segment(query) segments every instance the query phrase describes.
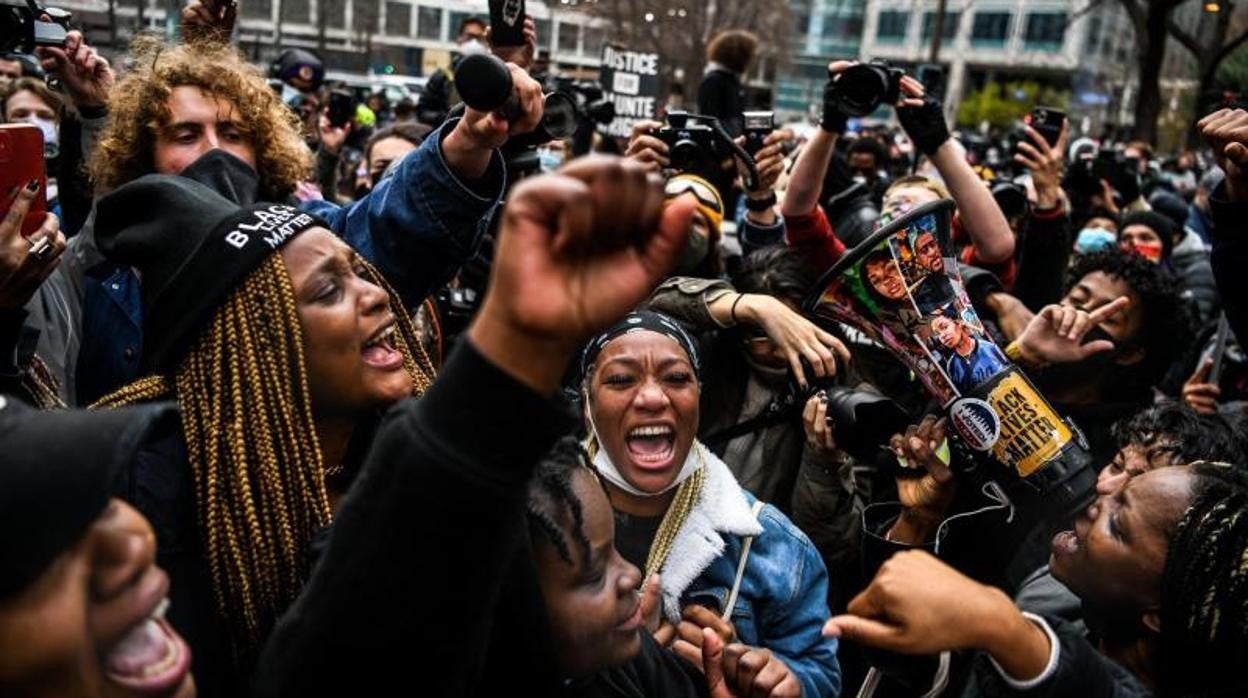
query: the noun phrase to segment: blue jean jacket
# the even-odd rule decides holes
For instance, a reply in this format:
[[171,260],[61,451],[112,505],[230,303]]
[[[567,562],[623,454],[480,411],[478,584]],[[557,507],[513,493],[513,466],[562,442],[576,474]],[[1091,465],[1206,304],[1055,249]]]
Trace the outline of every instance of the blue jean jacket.
[[[420,147],[403,160],[394,175],[381,182],[369,195],[344,208],[322,201],[305,203],[301,208],[325,218],[331,229],[378,269],[398,293],[406,307],[415,308],[434,289],[447,281],[475,250],[494,207],[499,204],[504,188],[504,165],[500,153],[493,153],[486,176],[471,186],[459,180],[450,169],[441,150],[441,142],[459,120],[451,120],[429,135]],[[131,270],[103,264],[90,272],[83,285],[82,342],[76,369],[77,403],[85,405],[140,377],[140,357],[143,317],[139,280]]]
[[[827,605],[828,577],[825,565],[813,544],[782,512],[767,504],[757,517],[764,530],[752,543],[740,589],[731,617],[739,641],[752,646],[765,647],[779,657],[799,679],[806,698],[839,696],[841,687],[837,640],[823,637],[820,631],[831,614]],[[743,542],[736,536],[725,536],[725,551],[711,563],[685,592],[682,603],[699,603],[722,609],[727,602],[741,555]],[[746,491],[746,498],[752,507],[756,499]]]

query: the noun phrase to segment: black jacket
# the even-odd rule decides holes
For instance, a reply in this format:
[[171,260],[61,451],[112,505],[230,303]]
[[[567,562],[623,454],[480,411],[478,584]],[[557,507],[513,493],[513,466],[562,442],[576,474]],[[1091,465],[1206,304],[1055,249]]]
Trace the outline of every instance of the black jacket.
[[1248,267],[1248,237],[1244,231],[1244,221],[1248,219],[1248,203],[1233,203],[1228,200],[1224,182],[1217,186],[1210,196],[1210,207],[1215,222],[1211,263],[1223,309],[1232,330],[1242,344],[1248,341],[1248,275],[1244,272]]
[[1046,305],[1056,303],[1063,297],[1065,273],[1072,245],[1070,216],[1062,208],[1050,213],[1033,213],[1028,217],[1027,224],[1018,245],[1018,265],[1012,293],[1031,310],[1036,313]]
[[[340,509],[326,552],[304,591],[269,638],[257,672],[256,696],[385,695],[407,685],[418,696],[506,695],[524,684],[534,696],[561,691],[529,546],[525,510],[527,482],[538,460],[570,425],[568,410],[513,380],[464,343],[450,359],[438,379],[421,400],[407,400],[390,411],[379,430],[364,467]],[[514,418],[481,416],[482,396]]]
[[1086,639],[1078,626],[1052,616],[1044,616],[1045,620],[1056,634],[1060,648],[1056,668],[1053,675],[1036,687],[1024,691],[1011,687],[982,652],[976,659],[974,673],[975,681],[963,698],[979,697],[988,698],[1065,698],[1069,696],[1079,696],[1085,698],[1147,698],[1153,695],[1138,679],[1125,668],[1102,654]]
[[736,74],[724,69],[711,69],[704,77],[698,88],[698,114],[717,117],[729,135],[735,137],[741,134],[744,126],[745,93],[740,77]]

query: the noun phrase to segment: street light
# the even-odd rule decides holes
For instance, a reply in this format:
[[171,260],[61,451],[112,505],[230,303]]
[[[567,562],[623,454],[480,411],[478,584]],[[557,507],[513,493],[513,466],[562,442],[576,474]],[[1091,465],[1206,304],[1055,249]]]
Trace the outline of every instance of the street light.
[[1213,1],[1205,2],[1203,6],[1204,11],[1206,12],[1215,14],[1220,12],[1222,8],[1221,1],[1219,0],[1215,0]]

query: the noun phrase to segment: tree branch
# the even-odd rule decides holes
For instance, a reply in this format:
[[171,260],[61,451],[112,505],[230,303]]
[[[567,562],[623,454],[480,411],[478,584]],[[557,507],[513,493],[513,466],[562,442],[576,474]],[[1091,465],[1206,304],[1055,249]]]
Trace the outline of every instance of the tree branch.
[[1146,37],[1147,33],[1147,21],[1144,9],[1134,0],[1118,0],[1120,5],[1124,8],[1132,22],[1138,39]]
[[1235,38],[1225,43],[1217,53],[1213,61],[1214,68],[1221,63],[1227,56],[1242,45],[1248,40],[1248,29],[1247,29]]
[[1197,58],[1199,62],[1203,62],[1202,58],[1206,48],[1199,43],[1195,37],[1188,33],[1178,25],[1172,17],[1167,17],[1167,29],[1171,36],[1174,38]]

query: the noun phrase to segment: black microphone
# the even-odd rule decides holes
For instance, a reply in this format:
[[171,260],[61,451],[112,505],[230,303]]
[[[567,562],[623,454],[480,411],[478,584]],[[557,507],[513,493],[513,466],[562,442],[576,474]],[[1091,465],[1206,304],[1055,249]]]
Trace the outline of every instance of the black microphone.
[[491,112],[501,110],[505,112],[518,111],[518,104],[513,104],[513,81],[509,70],[505,63],[497,57],[486,54],[476,54],[463,57],[455,70],[454,81],[455,87],[464,103],[472,109],[483,112]]

